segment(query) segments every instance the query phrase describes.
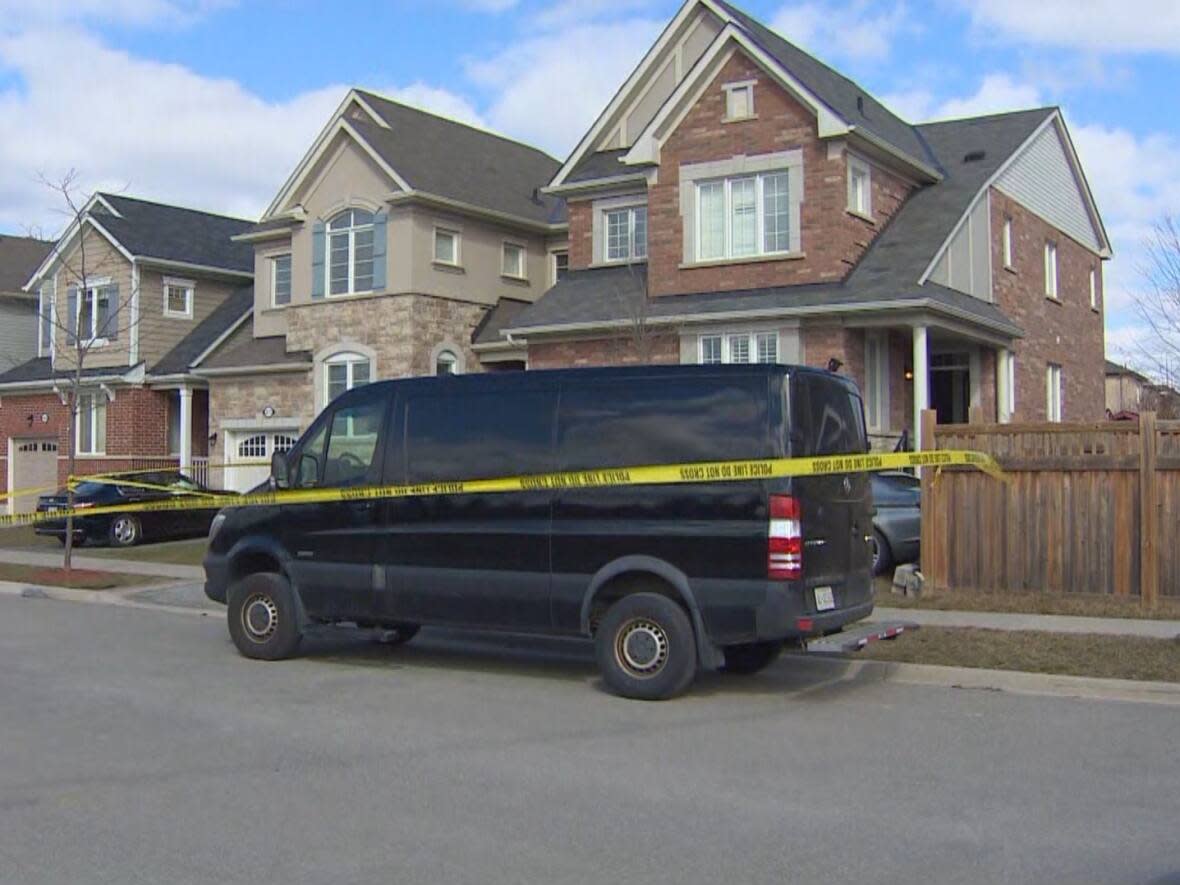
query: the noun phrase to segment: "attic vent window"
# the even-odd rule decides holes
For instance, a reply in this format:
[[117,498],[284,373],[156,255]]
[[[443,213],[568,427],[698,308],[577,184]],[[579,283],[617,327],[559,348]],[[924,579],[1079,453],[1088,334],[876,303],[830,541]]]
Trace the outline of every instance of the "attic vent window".
[[963,159],[963,163],[970,163],[982,161],[986,157],[986,152],[982,150],[977,150],[966,153]]
[[857,109],[859,113],[864,114],[864,101],[863,96],[857,96]]
[[754,80],[724,84],[723,88],[725,93],[726,105],[725,122],[750,119],[755,116],[754,105]]

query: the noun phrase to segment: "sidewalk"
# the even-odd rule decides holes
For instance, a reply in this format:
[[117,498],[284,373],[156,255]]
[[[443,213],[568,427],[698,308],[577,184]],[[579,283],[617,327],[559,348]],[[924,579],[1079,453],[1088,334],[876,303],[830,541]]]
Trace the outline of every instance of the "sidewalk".
[[[202,567],[112,558],[79,555],[75,554],[72,558],[72,563],[76,568],[121,573],[154,576],[192,581],[204,581],[204,572]],[[57,568],[62,565],[62,554],[58,552],[42,552],[6,549],[0,549],[0,562],[25,565]]]
[[900,609],[877,606],[871,616],[874,621],[897,620],[932,626],[1080,634],[1092,633],[1097,634],[1168,639],[1180,638],[1180,621],[1013,613],[1000,613],[965,611],[948,611],[911,608]]

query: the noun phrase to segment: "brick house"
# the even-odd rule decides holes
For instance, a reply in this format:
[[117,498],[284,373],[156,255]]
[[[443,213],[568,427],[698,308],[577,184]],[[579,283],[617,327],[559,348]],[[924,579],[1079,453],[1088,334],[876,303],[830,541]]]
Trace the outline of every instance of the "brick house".
[[246,490],[266,478],[267,468],[244,465],[289,447],[322,408],[341,391],[384,377],[525,368],[525,347],[500,336],[500,329],[564,273],[568,251],[563,202],[540,192],[561,164],[534,148],[355,89],[344,100],[258,222],[234,241],[253,249],[254,289],[250,319],[193,370],[209,383],[214,461],[225,461],[224,487]]
[[1054,107],[915,126],[899,118],[863,89],[725,1],[687,1],[544,190],[568,201],[570,274],[502,328],[504,339],[527,342],[530,369],[639,361],[724,363],[759,360],[826,365],[837,359],[865,391],[867,420],[878,447],[893,445],[927,405],[945,422],[966,421],[974,409],[987,420],[1099,420],[1103,417],[1104,353],[1102,261],[1110,256],[1109,242],[1061,114]]
[[[78,473],[165,466],[193,469],[208,452],[208,384],[191,371],[206,353],[249,317],[253,252],[230,238],[250,227],[251,222],[117,195],[99,193],[88,202],[80,216],[27,275],[23,288],[34,300],[34,322],[27,333],[35,355],[0,374],[0,490],[61,484],[66,480],[69,415],[67,390],[77,364],[78,341],[91,342],[82,364],[85,385],[79,396],[76,445]],[[35,495],[6,501],[10,513],[33,508]]]

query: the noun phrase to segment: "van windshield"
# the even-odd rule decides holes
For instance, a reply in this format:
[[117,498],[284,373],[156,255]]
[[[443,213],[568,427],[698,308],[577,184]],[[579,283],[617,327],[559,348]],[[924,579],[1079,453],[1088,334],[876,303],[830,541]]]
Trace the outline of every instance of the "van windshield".
[[799,456],[820,456],[861,453],[866,451],[867,443],[862,400],[856,389],[835,378],[807,374],[795,376],[793,419],[794,429],[793,438],[795,454]]

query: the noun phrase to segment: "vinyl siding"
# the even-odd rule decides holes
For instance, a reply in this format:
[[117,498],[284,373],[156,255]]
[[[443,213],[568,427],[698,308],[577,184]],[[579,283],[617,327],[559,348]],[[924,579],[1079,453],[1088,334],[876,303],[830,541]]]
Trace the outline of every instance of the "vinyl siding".
[[[164,272],[141,266],[140,286],[139,357],[149,368],[173,348],[228,297],[232,292],[243,285],[244,281],[226,282],[173,271]],[[163,280],[165,276],[194,281],[193,319],[184,319],[164,316],[163,307]]]
[[76,241],[51,271],[57,273],[55,305],[61,328],[55,329],[55,366],[58,371],[69,371],[75,368],[76,347],[66,344],[65,322],[69,286],[78,285],[84,268],[87,277],[108,278],[119,287],[118,303],[124,307],[118,311],[118,340],[107,346],[91,348],[84,357],[83,368],[105,368],[129,365],[130,319],[130,305],[126,303],[132,288],[132,267],[130,262],[101,235],[88,228],[83,238],[84,250]]
[[35,300],[18,297],[0,296],[0,372],[37,357],[37,305]]
[[1061,134],[1055,125],[1050,125],[1026,148],[996,182],[995,187],[1084,246],[1096,252],[1101,249],[1101,237],[1083,199],[1082,187],[1069,162]]
[[992,287],[990,257],[989,201],[985,199],[978,202],[961,228],[957,231],[948,248],[936,264],[931,274],[930,280],[984,300],[992,301]]

